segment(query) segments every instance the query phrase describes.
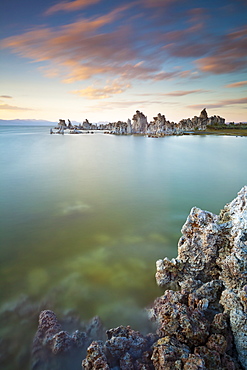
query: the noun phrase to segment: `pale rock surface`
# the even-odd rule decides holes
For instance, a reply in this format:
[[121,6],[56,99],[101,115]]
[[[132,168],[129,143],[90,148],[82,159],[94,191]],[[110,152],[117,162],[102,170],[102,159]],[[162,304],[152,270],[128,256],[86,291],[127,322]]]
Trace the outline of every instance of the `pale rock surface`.
[[[239,359],[243,367],[247,370],[247,185],[241,189],[236,198],[222,210],[219,216],[193,207],[182,230],[183,235],[180,239],[178,246],[178,257],[172,260],[166,259],[157,261],[156,279],[158,284],[168,289],[187,291],[189,295],[189,307],[194,302],[199,308],[206,311],[210,309],[220,312],[220,305],[223,305],[223,314],[229,318]],[[158,306],[158,316],[161,310]]]
[[141,112],[137,110],[132,119],[132,133],[140,133],[145,134],[147,131],[148,124],[147,119],[147,117]]

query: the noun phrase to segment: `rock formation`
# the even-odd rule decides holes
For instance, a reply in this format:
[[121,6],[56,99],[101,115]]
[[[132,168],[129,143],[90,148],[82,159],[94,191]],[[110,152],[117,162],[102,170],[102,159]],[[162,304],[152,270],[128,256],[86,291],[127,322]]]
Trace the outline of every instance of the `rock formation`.
[[215,127],[224,125],[225,119],[219,116],[212,116],[208,118],[208,117],[205,107],[201,112],[199,117],[195,116],[191,119],[183,119],[177,123],[166,120],[165,116],[160,113],[148,124],[147,118],[143,113],[137,110],[132,119],[132,125],[129,118],[126,122],[120,121],[97,125],[90,123],[86,118],[83,123],[78,125],[72,125],[69,119],[67,126],[64,120],[60,120],[58,127],[54,128],[59,130],[58,133],[63,133],[67,129],[74,129],[74,131],[70,131],[70,133],[83,133],[77,130],[102,130],[106,133],[121,135],[138,134],[146,135],[153,137],[160,137],[168,135],[180,135],[186,132],[192,132],[196,130],[200,130],[205,131],[208,126]]
[[205,108],[201,111],[200,116],[199,118],[203,120],[207,120],[208,119],[208,115],[206,111],[206,108]]
[[[165,289],[164,294],[156,299],[152,307],[148,309],[150,319],[156,323],[157,332],[144,335],[127,327],[122,326],[106,331],[106,341],[102,340],[102,335],[95,335],[88,348],[86,357],[82,361],[82,369],[165,370],[179,369],[218,370],[229,369],[234,370],[247,369],[247,185],[241,189],[236,198],[222,210],[219,216],[193,207],[182,229],[182,236],[179,241],[177,258],[170,260],[166,258],[157,262],[156,280],[158,284]],[[46,361],[53,361],[57,358],[65,361],[65,355],[79,348],[81,353],[92,337],[90,330],[70,334],[62,329],[54,313],[50,311],[44,311],[40,313],[39,326],[33,345],[33,369],[50,369]],[[65,366],[64,370],[78,367]]]
[[131,121],[129,118],[127,121],[127,134],[132,134],[132,128]]
[[220,368],[225,368],[225,363],[232,363],[231,368],[236,368],[235,360],[237,355],[244,369],[247,369],[247,309],[246,305],[247,299],[247,185],[238,193],[238,197],[225,207],[219,216],[193,207],[182,230],[183,235],[178,243],[178,258],[171,260],[166,259],[157,261],[157,270],[156,277],[157,283],[167,289],[163,297],[156,300],[153,310],[153,316],[158,321],[160,335],[171,336],[171,331],[180,343],[195,347],[193,355],[200,356],[204,363],[204,368],[211,368],[212,356],[218,351],[217,359],[214,363]]
[[132,119],[132,133],[141,134],[146,134],[147,132],[148,125],[147,118],[143,113],[137,110]]

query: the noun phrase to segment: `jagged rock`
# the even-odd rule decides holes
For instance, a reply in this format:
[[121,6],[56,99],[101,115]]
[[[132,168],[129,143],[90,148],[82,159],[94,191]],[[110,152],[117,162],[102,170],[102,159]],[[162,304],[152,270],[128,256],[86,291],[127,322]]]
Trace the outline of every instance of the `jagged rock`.
[[102,341],[93,341],[90,345],[87,350],[87,355],[86,359],[82,361],[82,365],[83,369],[87,370],[96,369],[108,370],[110,368],[107,362],[107,358],[106,358],[104,346]]
[[129,118],[127,121],[127,134],[131,134],[132,132],[132,128],[131,121]]
[[188,346],[179,342],[175,337],[165,336],[156,342],[153,347],[152,359],[154,367],[156,370],[162,369],[166,370],[171,369],[182,369],[183,363],[190,355],[190,350]]
[[[163,297],[156,300],[152,311],[153,316],[159,324],[158,333],[165,335],[172,335],[182,342],[190,346],[195,345],[194,354],[202,358],[206,368],[222,368],[224,360],[232,368],[239,368],[236,359],[237,355],[243,367],[247,370],[247,314],[246,310],[247,290],[247,185],[241,189],[236,198],[221,211],[220,216],[196,208],[192,209],[182,230],[182,236],[178,244],[178,257],[172,260],[166,259],[157,261],[157,270],[156,277],[158,285],[177,291],[166,291]],[[190,323],[187,328],[199,327],[197,322],[190,322],[190,316],[194,309],[199,311],[208,322],[211,336],[207,338],[208,334],[204,328],[200,329],[204,337],[200,347],[190,331],[186,332],[184,323]],[[181,322],[181,310],[186,319]],[[193,363],[195,358],[190,358],[188,363]],[[216,365],[212,367],[212,360]],[[234,345],[237,351],[234,352]]]
[[175,337],[182,343],[188,344],[190,346],[194,346],[199,345],[205,342],[209,335],[209,322],[202,311],[197,308],[188,305],[188,294],[181,292],[175,292],[168,289],[161,298],[156,299],[154,305],[153,314],[159,325],[158,334],[161,338],[167,336]]
[[58,123],[59,127],[66,127],[67,126],[65,120],[61,119],[59,119],[59,125]]
[[206,111],[206,108],[205,108],[201,111],[200,116],[199,118],[205,120],[209,119],[208,118],[208,115]]
[[[127,369],[125,370],[138,369],[154,369],[151,359],[152,352],[151,348],[153,344],[157,339],[157,336],[150,334],[143,336],[140,332],[132,330],[130,326],[125,327],[121,326],[116,328],[106,331],[107,339],[105,343],[101,342],[94,342],[89,346],[86,359],[82,363],[83,368],[87,370],[90,369]],[[99,362],[101,367],[98,367]]]
[[92,126],[92,124],[87,120],[89,119],[85,119],[82,124],[82,129],[87,130],[91,130]]
[[225,119],[219,116],[214,116],[216,115],[212,116],[209,119],[208,117],[207,124],[209,126],[213,126],[224,125],[225,123]]
[[132,124],[132,133],[138,133],[145,134],[147,133],[147,129],[148,125],[147,118],[143,113],[137,110],[132,119],[133,123]]

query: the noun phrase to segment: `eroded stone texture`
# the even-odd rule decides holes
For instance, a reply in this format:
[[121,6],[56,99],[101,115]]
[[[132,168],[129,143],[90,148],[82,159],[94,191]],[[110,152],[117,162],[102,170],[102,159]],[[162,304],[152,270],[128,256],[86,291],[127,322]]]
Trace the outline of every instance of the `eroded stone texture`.
[[159,370],[160,369],[183,369],[183,364],[188,358],[190,354],[190,350],[188,346],[182,343],[178,340],[172,336],[165,336],[160,339],[155,343],[152,355],[152,359],[155,369]]
[[110,369],[109,365],[107,363],[107,358],[106,358],[104,346],[102,341],[93,341],[90,345],[87,350],[87,355],[86,359],[82,361],[82,366],[85,370],[98,369],[106,370]]
[[148,131],[147,130],[148,125],[147,118],[142,112],[138,111],[136,111],[136,115],[135,113],[132,119],[132,133],[140,133],[144,134]]
[[[236,357],[240,361],[243,367],[247,370],[247,314],[246,310],[247,294],[247,185],[241,189],[236,198],[221,211],[220,216],[193,207],[182,229],[182,236],[178,244],[178,258],[170,260],[166,259],[157,261],[157,268],[156,279],[158,284],[166,289],[173,289],[165,292],[163,297],[156,300],[151,314],[159,325],[158,334],[175,336],[180,342],[188,344],[190,348],[195,344],[194,354],[203,360],[201,365],[193,365],[199,358],[191,356],[183,368],[197,368],[192,366],[204,366],[211,369],[227,366],[231,368],[238,368]],[[199,329],[204,337],[200,343],[195,342],[196,335],[192,334],[194,326]],[[199,321],[208,325],[200,327]],[[208,335],[205,327],[209,328]]]
[[156,320],[159,324],[158,333],[160,337],[167,336],[175,337],[182,343],[188,344],[191,346],[199,345],[205,342],[206,339],[209,335],[209,322],[201,310],[188,305],[188,295],[181,292],[176,292],[169,290],[167,290],[162,297],[158,298],[155,302],[153,310],[153,314]]
[[[121,326],[106,331],[107,339],[105,343],[99,342],[95,342],[88,348],[87,358],[82,363],[83,368],[87,370],[90,369],[102,369],[97,364],[100,360],[103,369],[121,369],[125,370],[138,369],[142,370],[154,368],[151,359],[151,353],[152,355],[151,347],[157,338],[154,334],[142,335],[140,332],[132,330],[130,326],[125,327]],[[92,352],[92,345],[94,349]]]

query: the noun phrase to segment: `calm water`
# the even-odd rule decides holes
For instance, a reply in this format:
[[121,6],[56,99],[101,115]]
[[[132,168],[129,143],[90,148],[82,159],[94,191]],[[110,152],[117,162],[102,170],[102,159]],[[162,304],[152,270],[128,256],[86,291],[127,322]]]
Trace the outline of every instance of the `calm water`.
[[107,327],[130,323],[134,329],[141,329],[144,324],[141,315],[136,313],[163,292],[155,285],[155,260],[167,256],[171,258],[177,256],[177,244],[181,228],[193,205],[218,214],[223,205],[234,198],[241,187],[247,184],[247,137],[207,136],[186,136],[157,139],[134,136],[115,136],[99,134],[89,135],[49,135],[49,127],[13,127],[0,127],[1,153],[0,159],[1,167],[0,191],[1,205],[0,304],[17,299],[23,293],[35,301],[47,300],[47,306],[60,311],[74,309],[80,312],[82,318],[88,319],[96,314],[100,316]]

